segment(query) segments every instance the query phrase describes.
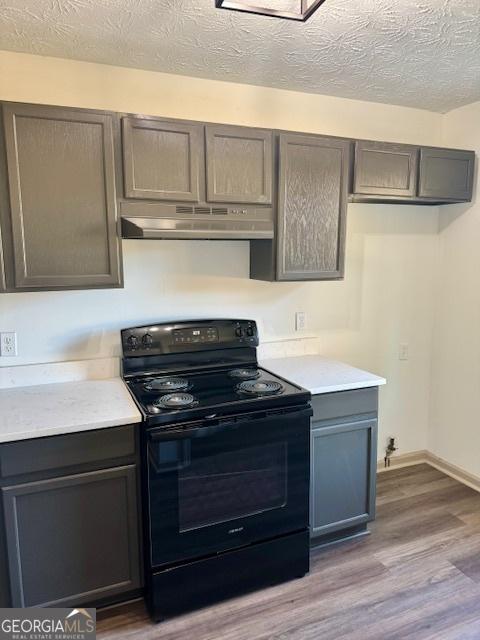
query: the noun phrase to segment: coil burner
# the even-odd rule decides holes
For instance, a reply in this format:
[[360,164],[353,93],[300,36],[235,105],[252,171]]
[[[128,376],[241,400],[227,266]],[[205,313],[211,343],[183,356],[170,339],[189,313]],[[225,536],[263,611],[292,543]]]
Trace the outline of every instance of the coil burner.
[[264,380],[260,381],[256,380],[246,380],[238,385],[237,389],[239,392],[257,396],[272,395],[281,394],[284,388],[283,385],[278,382],[270,380]]
[[187,393],[170,393],[172,394],[167,394],[154,401],[153,405],[158,408],[171,409],[191,407],[198,404],[198,400],[191,394]]

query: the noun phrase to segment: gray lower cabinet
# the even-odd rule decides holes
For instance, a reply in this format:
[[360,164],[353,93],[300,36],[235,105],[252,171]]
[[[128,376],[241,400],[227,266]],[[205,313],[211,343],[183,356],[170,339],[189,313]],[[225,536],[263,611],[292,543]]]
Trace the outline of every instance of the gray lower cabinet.
[[327,137],[287,134],[279,134],[279,147],[278,217],[275,244],[264,241],[252,241],[251,246],[250,273],[252,278],[267,280],[292,281],[342,279],[344,274],[346,219],[351,145],[350,141]]
[[352,191],[356,194],[385,195],[395,197],[415,197],[417,189],[418,147],[406,145],[378,142],[357,141],[355,147],[354,186]]
[[422,148],[420,154],[419,196],[433,199],[461,201],[470,201],[472,197],[475,157],[475,152],[435,148]]
[[343,534],[363,528],[375,517],[377,447],[377,389],[321,395],[314,397],[312,403],[314,410],[311,434],[311,497],[310,524],[312,541],[317,543],[337,537],[341,538]]
[[133,426],[122,427],[9,443],[0,446],[0,466],[2,509],[0,524],[0,598],[2,606],[75,606],[88,603],[94,606],[122,599],[140,591],[141,585],[139,490],[137,432]]
[[4,242],[11,241],[11,269],[9,289],[20,290],[114,287],[122,284],[120,243],[118,238],[114,152],[114,116],[106,113],[28,104],[3,103],[4,140],[6,159],[9,195],[9,216],[2,216]]
[[168,121],[154,118],[133,116],[122,118],[124,187],[126,198],[147,199],[153,200],[197,202],[204,199],[204,145],[203,141],[204,129],[203,124]]
[[137,548],[136,474],[135,465],[128,466],[33,482],[2,488],[3,495],[9,563],[12,606],[23,607],[33,606],[74,605],[101,599],[138,587],[140,580],[138,556],[130,553],[130,548]]
[[205,129],[206,149],[207,200],[211,202],[272,204],[273,143],[272,132],[265,130],[230,126],[214,125],[207,125]]

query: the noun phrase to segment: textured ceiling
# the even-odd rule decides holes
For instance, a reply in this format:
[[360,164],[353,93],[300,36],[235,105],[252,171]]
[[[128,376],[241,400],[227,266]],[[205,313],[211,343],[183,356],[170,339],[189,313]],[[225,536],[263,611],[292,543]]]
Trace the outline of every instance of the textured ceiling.
[[480,0],[328,0],[306,24],[214,9],[214,0],[0,0],[0,48],[153,70],[417,107],[442,112],[480,99]]

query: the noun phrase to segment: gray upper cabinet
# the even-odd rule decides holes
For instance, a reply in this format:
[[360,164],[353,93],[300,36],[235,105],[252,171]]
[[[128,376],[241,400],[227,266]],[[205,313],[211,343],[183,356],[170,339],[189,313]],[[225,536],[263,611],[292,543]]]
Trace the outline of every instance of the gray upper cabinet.
[[252,129],[232,126],[206,125],[206,132],[207,200],[212,202],[272,204],[272,179],[273,153],[272,132],[259,129]]
[[94,602],[140,587],[140,563],[137,525],[136,478],[136,465],[119,467],[13,485],[2,489],[6,531],[6,543],[9,563],[11,606],[18,607],[43,606],[76,606],[81,603]]
[[419,196],[427,198],[461,201],[470,201],[472,196],[475,156],[474,152],[434,148],[422,148],[420,154]]
[[2,236],[1,227],[0,229],[0,293],[6,291],[6,275],[4,255],[3,251]]
[[[10,209],[9,205],[8,182],[6,166],[6,158],[3,126],[0,126],[0,293],[7,291],[7,267],[8,257],[5,250],[12,247],[5,244],[6,234],[2,229],[10,229],[11,220],[9,214]],[[0,116],[2,113],[2,108],[0,103]]]
[[343,277],[350,152],[351,145],[349,141],[315,136],[281,134],[279,142],[279,186],[276,275],[278,280],[310,280],[337,279]]
[[417,185],[418,147],[380,142],[357,141],[355,151],[354,193],[357,194],[405,197],[412,197],[416,195]]
[[3,107],[3,114],[9,193],[9,209],[8,234],[11,242],[12,264],[11,289],[48,289],[110,287],[119,286],[122,280],[120,245],[117,232],[113,116],[102,112],[91,112],[53,107],[7,103]]
[[134,117],[124,117],[122,121],[123,137],[123,160],[125,191],[125,197],[142,199],[197,202],[202,199],[204,188],[204,162],[203,125],[166,121],[158,119]]

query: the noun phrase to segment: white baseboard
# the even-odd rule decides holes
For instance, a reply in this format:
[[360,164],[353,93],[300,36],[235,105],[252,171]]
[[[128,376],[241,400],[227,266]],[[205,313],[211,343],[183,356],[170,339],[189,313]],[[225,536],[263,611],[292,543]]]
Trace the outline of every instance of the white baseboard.
[[377,465],[377,472],[381,473],[400,468],[425,463],[435,468],[458,481],[475,490],[480,492],[480,477],[470,473],[455,465],[450,463],[445,460],[426,450],[421,450],[390,457],[390,467],[384,468],[384,460],[378,460]]
[[459,481],[475,490],[480,492],[480,477],[470,473],[457,466],[452,464],[430,452],[427,452],[426,462],[431,466]]
[[411,466],[427,462],[427,458],[428,452],[425,450],[419,450],[403,454],[395,455],[390,458],[390,467],[385,467],[383,458],[377,461],[377,472],[379,473],[404,467]]

